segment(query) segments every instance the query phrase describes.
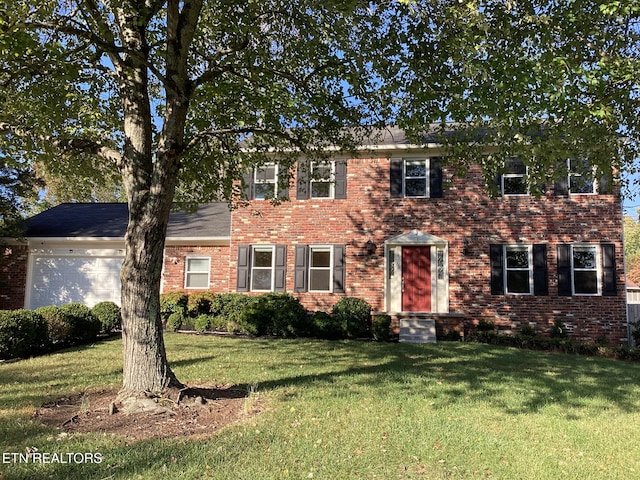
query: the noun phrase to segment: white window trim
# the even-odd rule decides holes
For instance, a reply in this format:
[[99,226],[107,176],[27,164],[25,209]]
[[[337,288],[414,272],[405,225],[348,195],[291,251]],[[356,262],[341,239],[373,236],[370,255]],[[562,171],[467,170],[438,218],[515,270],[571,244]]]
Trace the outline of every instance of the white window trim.
[[[502,196],[530,196],[529,175],[529,167],[525,164],[525,173],[521,174],[517,173],[503,173],[501,176],[501,182],[500,187]],[[505,178],[521,178],[525,181],[526,189],[526,193],[505,193]]]
[[[208,289],[210,285],[211,277],[211,257],[205,256],[186,256],[185,261],[184,288],[191,290],[197,290]],[[189,260],[208,260],[208,267],[206,273],[207,275],[207,287],[194,287],[188,285],[189,281],[189,275],[195,273],[201,274],[206,272],[199,271],[189,271]]]
[[[251,245],[251,262],[249,274],[250,278],[250,291],[255,292],[274,292],[275,272],[275,245]],[[255,270],[264,270],[262,271],[270,270],[270,289],[258,289],[254,288],[254,274]],[[271,267],[256,267],[254,263],[256,256],[256,251],[271,251]]]
[[[329,160],[325,161],[310,161],[310,173],[309,198],[318,200],[329,199],[334,199],[335,195],[335,176],[336,164],[335,160]],[[313,195],[313,183],[329,183],[329,197],[317,197]],[[323,179],[318,179],[314,178],[314,167],[319,164],[320,165],[328,165],[330,168],[330,175],[329,180]]]
[[[509,295],[533,295],[533,252],[532,245],[516,244],[503,245],[503,254],[504,292]],[[529,292],[512,292],[508,291],[508,271],[525,271],[525,268],[507,268],[507,251],[517,249],[524,250],[526,247],[528,254],[528,268],[527,268],[529,280]]]
[[593,187],[591,192],[571,192],[571,177],[583,177],[583,174],[579,173],[576,173],[571,170],[571,159],[567,159],[567,163],[568,174],[567,179],[567,190],[570,195],[598,195],[599,183],[595,177],[595,167],[596,166],[592,167],[593,175],[591,179]]
[[[325,245],[320,244],[316,245],[309,245],[308,272],[308,292],[325,293],[333,293],[334,277],[334,250],[332,245]],[[312,284],[311,277],[312,270],[323,271],[329,271],[329,290],[313,290],[311,287]],[[312,256],[314,250],[326,251],[330,252],[329,267],[312,267]]]
[[[277,198],[278,194],[278,184],[279,168],[277,163],[270,162],[265,164],[260,167],[255,167],[253,173],[253,198],[257,200],[267,200],[267,198],[259,198],[256,194],[256,185],[273,185],[273,198]],[[258,172],[262,169],[269,167],[274,167],[274,177],[273,181],[269,180],[263,180],[257,178]]]
[[[404,158],[402,167],[403,167],[402,175],[403,175],[402,185],[404,198],[430,198],[430,157],[417,157],[415,158]],[[419,179],[424,178],[425,180],[425,195],[415,196],[408,196],[406,190],[406,185],[407,179]],[[417,161],[423,161],[425,165],[426,172],[425,177],[407,177],[406,172],[406,167],[408,162],[415,162]]]
[[[571,244],[571,254],[570,258],[571,262],[571,280],[572,296],[602,296],[602,284],[601,249],[598,244],[580,243]],[[597,290],[595,293],[577,293],[575,289],[575,271],[582,271],[591,272],[595,269],[576,269],[574,266],[574,247],[582,248],[586,247],[595,249],[595,263],[596,267],[595,270],[596,274]]]

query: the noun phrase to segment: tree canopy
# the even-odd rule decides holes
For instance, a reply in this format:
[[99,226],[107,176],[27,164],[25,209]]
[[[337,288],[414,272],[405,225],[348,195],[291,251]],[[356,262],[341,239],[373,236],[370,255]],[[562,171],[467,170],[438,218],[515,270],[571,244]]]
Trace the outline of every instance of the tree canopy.
[[[126,254],[121,277],[124,351],[123,394],[157,391],[179,383],[166,362],[158,303],[163,247],[169,213],[175,199],[194,204],[217,199],[233,199],[246,169],[272,160],[275,151],[285,173],[299,156],[322,156],[328,147],[352,150],[371,128],[397,123],[419,144],[428,132],[449,147],[449,161],[463,171],[472,162],[481,163],[489,179],[504,166],[505,157],[517,155],[527,163],[531,177],[543,179],[562,172],[558,165],[567,158],[589,158],[600,173],[619,167],[631,168],[638,153],[639,118],[638,89],[638,6],[631,0],[591,2],[526,0],[464,1],[250,0],[243,2],[227,0],[17,0],[0,5],[0,153],[25,165],[37,165],[50,176],[71,179],[79,188],[118,175],[131,214],[125,238]],[[496,148],[488,155],[481,154],[488,145]]]

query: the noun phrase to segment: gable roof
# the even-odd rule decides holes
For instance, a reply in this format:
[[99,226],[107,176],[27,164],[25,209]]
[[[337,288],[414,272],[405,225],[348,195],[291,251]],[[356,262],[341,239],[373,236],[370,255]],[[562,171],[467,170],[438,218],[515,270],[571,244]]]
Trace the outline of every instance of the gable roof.
[[[45,211],[26,220],[26,230],[24,236],[28,238],[53,238],[76,239],[107,238],[116,239],[123,238],[126,230],[128,219],[128,207],[126,203],[64,203]],[[227,203],[220,202],[201,205],[195,213],[171,212],[166,239],[221,239],[230,237],[231,215]]]

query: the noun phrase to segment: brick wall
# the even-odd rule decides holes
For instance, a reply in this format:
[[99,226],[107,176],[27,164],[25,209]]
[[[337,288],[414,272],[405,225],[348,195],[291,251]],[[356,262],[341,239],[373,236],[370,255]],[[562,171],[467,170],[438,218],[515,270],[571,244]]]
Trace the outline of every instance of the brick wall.
[[162,282],[162,292],[178,290],[185,290],[185,280],[186,258],[192,256],[196,257],[201,256],[210,258],[211,264],[209,289],[216,292],[225,292],[229,291],[229,246],[166,246],[165,251],[164,268]]
[[0,266],[0,309],[17,309],[24,308],[27,277],[27,271],[28,249],[27,245],[10,245],[12,246],[1,247]]
[[[417,229],[449,241],[448,251],[450,312],[465,315],[468,328],[481,319],[493,320],[501,330],[517,332],[521,325],[533,324],[546,333],[556,318],[565,322],[575,338],[595,338],[603,334],[614,344],[626,340],[626,307],[623,262],[621,205],[617,195],[585,195],[555,196],[551,187],[541,199],[529,196],[515,196],[492,199],[486,193],[479,168],[471,168],[466,178],[455,178],[445,169],[444,176],[447,187],[442,198],[416,199],[390,198],[389,187],[390,160],[386,158],[348,160],[346,200],[311,199],[297,201],[293,182],[290,191],[291,201],[275,207],[264,201],[253,201],[233,213],[230,255],[230,288],[235,289],[238,246],[242,244],[283,244],[287,246],[286,291],[293,292],[294,248],[297,244],[346,244],[346,294],[312,293],[296,294],[308,309],[329,309],[343,295],[356,296],[368,301],[376,311],[384,311],[384,242],[391,237]],[[615,247],[617,297],[559,297],[557,286],[557,245],[575,242],[612,243]],[[489,246],[496,243],[547,244],[549,296],[491,295]],[[367,255],[365,245],[369,239],[378,246],[374,255]]]

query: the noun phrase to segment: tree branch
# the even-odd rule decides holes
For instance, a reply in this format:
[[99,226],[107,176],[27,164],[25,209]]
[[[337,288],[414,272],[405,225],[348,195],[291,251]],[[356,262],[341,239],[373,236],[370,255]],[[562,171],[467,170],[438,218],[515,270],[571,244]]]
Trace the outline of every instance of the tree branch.
[[199,143],[208,138],[215,137],[220,137],[222,138],[234,135],[261,134],[274,136],[288,141],[294,146],[304,152],[306,150],[306,146],[297,138],[291,134],[285,131],[261,128],[262,127],[236,127],[238,128],[216,129],[201,131],[193,137],[185,147],[185,152],[197,146]]

